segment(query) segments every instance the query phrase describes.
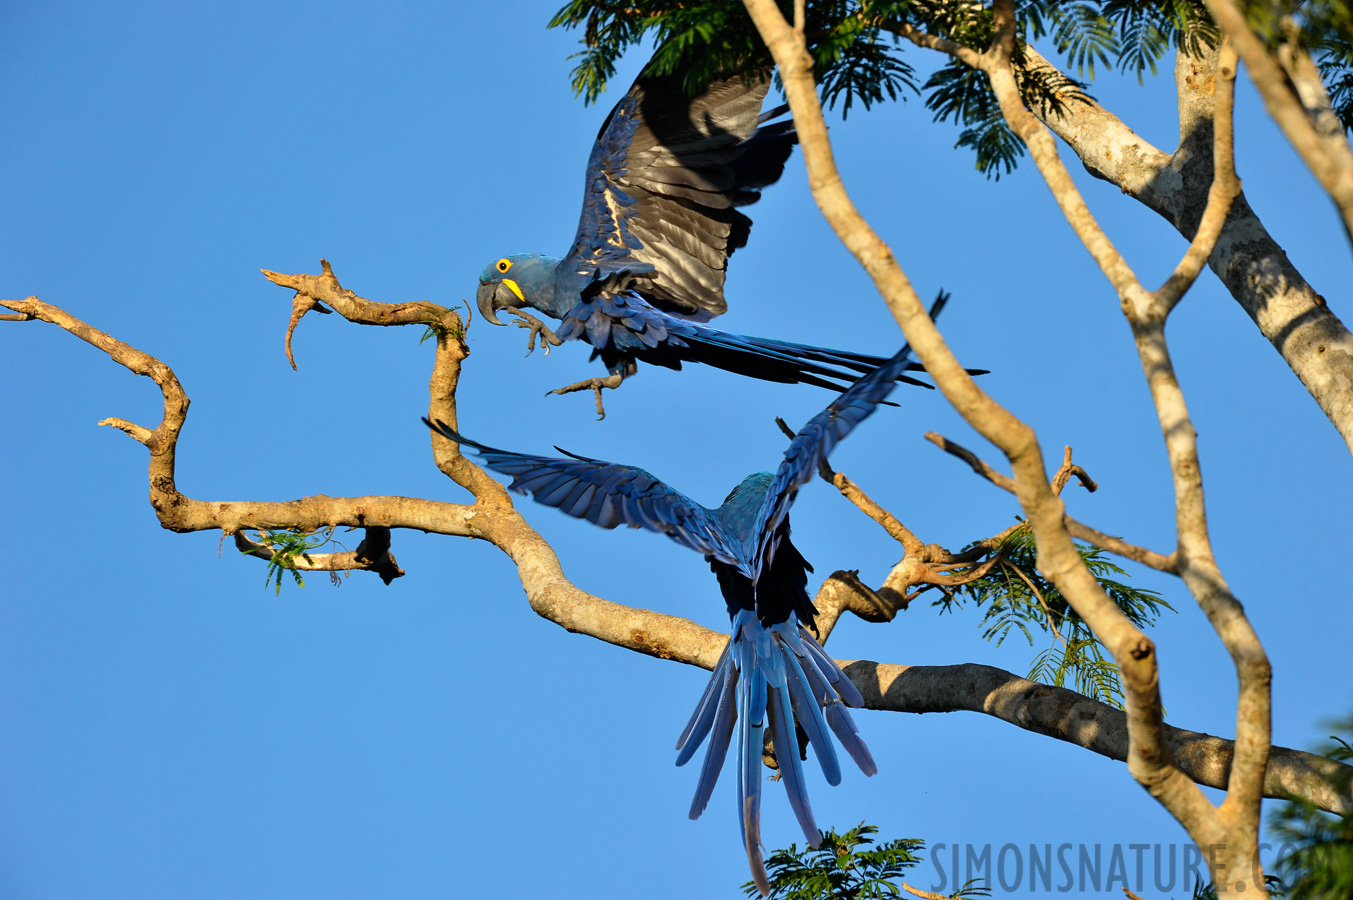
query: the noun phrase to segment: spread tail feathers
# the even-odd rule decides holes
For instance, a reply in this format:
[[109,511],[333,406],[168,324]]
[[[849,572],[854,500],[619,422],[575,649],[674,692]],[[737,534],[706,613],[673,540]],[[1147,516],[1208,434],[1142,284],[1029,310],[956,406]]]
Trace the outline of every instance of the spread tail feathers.
[[799,627],[795,617],[769,628],[761,625],[754,612],[741,609],[734,618],[731,637],[690,720],[677,741],[678,766],[688,762],[706,737],[710,738],[689,816],[694,820],[705,810],[737,727],[738,809],[744,844],[755,883],[764,896],[770,890],[762,856],[760,836],[761,761],[765,731],[768,726],[777,763],[792,808],[810,845],[817,848],[822,840],[809,804],[794,726],[796,718],[805,731],[828,783],[836,785],[841,777],[839,764],[827,731],[829,727],[866,776],[878,771],[845,706],[862,706],[862,696],[816,641]]

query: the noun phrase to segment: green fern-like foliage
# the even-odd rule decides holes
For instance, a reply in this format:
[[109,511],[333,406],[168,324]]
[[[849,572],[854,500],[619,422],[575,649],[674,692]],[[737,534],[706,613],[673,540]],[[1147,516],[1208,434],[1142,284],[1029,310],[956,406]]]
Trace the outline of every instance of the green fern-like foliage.
[[847,116],[854,101],[859,100],[867,110],[875,103],[906,97],[906,93],[919,93],[913,68],[900,57],[897,37],[884,37],[880,28],[871,19],[848,15],[832,26],[817,46],[815,56],[818,70],[822,72],[820,87],[823,101],[832,109],[840,102],[843,118]]
[[[583,49],[574,57],[573,88],[590,104],[598,99],[615,73],[617,60],[627,49],[648,40],[657,47],[647,69],[655,74],[681,72],[688,92],[696,93],[714,77],[769,72],[772,63],[742,5],[718,0],[674,3],[669,0],[571,0],[551,19],[550,26],[582,30]],[[848,113],[856,101],[867,108],[880,101],[901,99],[918,90],[907,54],[918,49],[896,38],[905,24],[981,52],[989,47],[994,32],[990,5],[957,0],[919,4],[903,0],[808,0],[805,9],[805,33],[825,103]],[[1172,48],[1186,47],[1196,53],[1220,39],[1200,0],[1016,0],[1017,30],[1014,56],[1026,105],[1053,109],[1083,86],[1067,79],[1054,86],[1022,67],[1024,41],[1048,38],[1058,54],[1084,78],[1117,68],[1143,80]],[[1245,5],[1259,33],[1277,39],[1280,21],[1294,21],[1318,64],[1336,110],[1345,125],[1353,124],[1353,18],[1349,0],[1277,0]],[[961,130],[957,145],[973,150],[979,170],[994,179],[1013,170],[1024,149],[1003,121],[985,78],[947,64],[919,89],[938,121],[953,120]],[[781,9],[790,16],[793,5],[782,1]]]
[[300,589],[306,585],[300,572],[296,567],[297,558],[310,562],[309,552],[329,542],[335,529],[330,527],[317,532],[302,532],[261,530],[259,543],[273,551],[266,570],[265,585],[274,584],[275,595],[279,597],[285,574],[289,574]]
[[1353,129],[1353,2],[1346,0],[1283,0],[1262,5],[1249,3],[1247,11],[1251,26],[1273,46],[1285,41],[1293,41],[1312,56],[1328,91],[1333,111],[1346,130]]
[[[1323,811],[1304,799],[1295,799],[1281,805],[1270,818],[1270,827],[1277,839],[1296,848],[1278,861],[1275,868],[1292,900],[1317,900],[1330,897],[1353,897],[1353,810],[1339,817]],[[1346,738],[1335,735],[1321,753],[1330,758],[1345,762],[1353,759],[1353,747]],[[1344,735],[1353,736],[1353,717],[1336,726]],[[1346,776],[1336,787],[1342,791],[1348,791],[1349,783]]]
[[1023,144],[1006,123],[984,74],[958,62],[952,62],[935,72],[925,84],[929,94],[925,102],[927,107],[934,111],[934,121],[946,121],[952,118],[964,126],[955,146],[972,148],[975,152],[977,169],[995,179],[1011,172],[1024,152]]
[[677,4],[662,0],[635,0],[618,5],[590,0],[572,0],[551,19],[549,27],[582,28],[584,49],[573,57],[578,60],[572,74],[572,87],[589,105],[598,99],[615,73],[616,63],[628,48],[650,38],[657,47],[645,71],[658,76],[682,71],[685,88],[693,95],[715,78],[755,72],[769,72],[771,59],[742,5],[714,0]]
[[1333,111],[1340,121],[1346,131],[1353,129],[1353,51],[1346,47],[1325,48],[1317,53],[1316,60],[1323,80],[1327,87]]
[[[983,610],[983,638],[1001,645],[1012,632],[1019,632],[1033,647],[1035,632],[1051,637],[1053,643],[1035,657],[1027,678],[1059,686],[1068,686],[1092,698],[1121,708],[1123,697],[1119,672],[1096,637],[1056,588],[1036,571],[1037,551],[1027,524],[1010,533],[998,548],[999,562],[983,577],[956,588],[935,603],[945,613],[969,603]],[[1150,627],[1163,609],[1174,611],[1156,592],[1127,585],[1118,579],[1128,574],[1109,560],[1101,547],[1079,543],[1076,550],[1108,596],[1138,628]]]
[[[833,830],[826,832],[818,848],[805,847],[801,850],[794,843],[788,848],[775,851],[766,861],[772,900],[863,900],[867,898],[904,897],[900,881],[905,871],[923,860],[916,852],[924,849],[924,841],[916,839],[898,839],[875,846],[876,827],[862,823],[841,834]],[[990,896],[990,892],[971,883],[950,896],[955,900]],[[749,882],[742,887],[749,898],[759,896],[755,883]]]

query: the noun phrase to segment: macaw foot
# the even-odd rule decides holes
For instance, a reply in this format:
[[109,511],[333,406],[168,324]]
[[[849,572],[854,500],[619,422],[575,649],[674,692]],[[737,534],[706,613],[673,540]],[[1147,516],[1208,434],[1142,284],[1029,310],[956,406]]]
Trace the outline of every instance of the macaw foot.
[[547,357],[552,346],[560,346],[562,342],[549,327],[533,316],[516,309],[505,310],[520,320],[511,323],[515,326],[529,329],[528,348],[527,356],[531,355],[535,348],[535,342],[538,337]]
[[621,373],[615,373],[603,378],[591,378],[548,392],[547,396],[551,394],[559,395],[591,389],[595,393],[596,407],[599,421],[605,419],[605,413],[602,398],[602,389],[606,388],[613,389],[619,387],[625,376]]

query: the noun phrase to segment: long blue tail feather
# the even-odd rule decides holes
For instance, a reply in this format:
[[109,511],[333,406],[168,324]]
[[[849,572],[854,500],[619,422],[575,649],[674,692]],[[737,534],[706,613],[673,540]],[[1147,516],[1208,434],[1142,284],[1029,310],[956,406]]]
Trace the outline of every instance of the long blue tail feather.
[[797,652],[782,646],[781,651],[786,661],[789,676],[787,681],[794,714],[807,735],[826,780],[832,786],[839,785],[841,778],[841,771],[833,744],[826,734],[827,725],[821,707],[813,697],[810,685],[797,657]]
[[681,766],[687,762],[704,739],[712,725],[723,680],[723,669],[731,664],[729,657],[729,644],[726,644],[713,670],[713,675],[707,684],[699,702],[688,723],[677,740],[676,749],[679,753],[676,765]]
[[793,811],[811,847],[822,841],[810,805],[794,724],[796,720],[804,728],[828,783],[840,783],[840,767],[828,730],[833,733],[867,776],[876,773],[875,763],[859,735],[834,683],[858,697],[849,681],[792,615],[784,622],[768,627],[762,625],[753,610],[741,609],[733,617],[732,634],[691,717],[677,741],[678,766],[690,761],[699,745],[709,738],[705,759],[690,810],[690,819],[698,818],[707,806],[737,726],[738,802],[741,833],[755,883],[765,893],[770,890],[761,851],[760,814],[763,740],[769,727],[781,778]]
[[723,678],[714,725],[705,759],[689,813],[689,818],[693,820],[699,817],[706,807],[724,763],[737,719],[736,696],[739,673],[730,661],[726,668],[728,674]]
[[802,635],[803,644],[809,655],[816,663],[818,668],[844,704],[853,708],[862,708],[864,704],[863,698],[853,683],[841,670],[818,642],[809,635]]
[[846,707],[840,703],[829,703],[826,709],[826,720],[846,751],[866,776],[871,776],[877,773],[877,766],[870,752],[859,734],[856,726]]
[[772,648],[769,663],[780,683],[768,688],[767,717],[770,725],[777,763],[790,804],[810,846],[820,846],[821,837],[810,806],[799,756],[799,746],[794,730],[794,720],[785,677],[783,658]]
[[742,672],[738,688],[739,737],[738,802],[742,837],[754,880],[763,895],[768,894],[769,886],[761,851],[760,826],[761,766],[766,704],[766,682],[756,671],[757,663],[755,642],[742,640],[733,653]]

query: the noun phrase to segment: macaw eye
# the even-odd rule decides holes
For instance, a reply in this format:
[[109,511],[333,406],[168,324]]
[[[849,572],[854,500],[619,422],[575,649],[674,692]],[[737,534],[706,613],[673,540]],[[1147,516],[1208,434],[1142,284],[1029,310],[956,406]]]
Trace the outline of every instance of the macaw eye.
[[510,269],[512,264],[510,260],[503,258],[496,263],[496,268],[498,272],[505,273]]

